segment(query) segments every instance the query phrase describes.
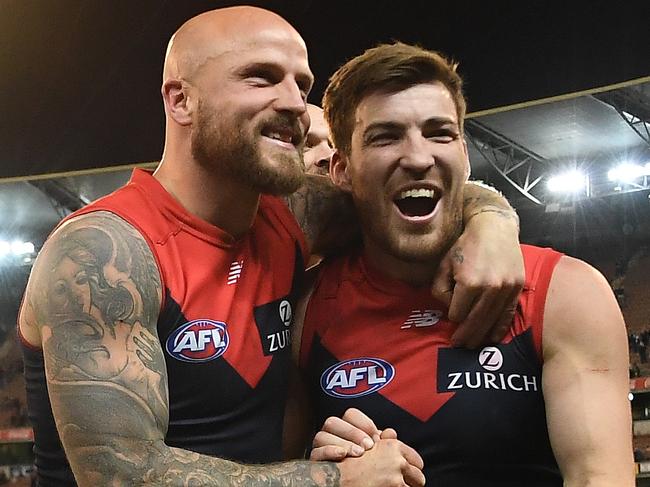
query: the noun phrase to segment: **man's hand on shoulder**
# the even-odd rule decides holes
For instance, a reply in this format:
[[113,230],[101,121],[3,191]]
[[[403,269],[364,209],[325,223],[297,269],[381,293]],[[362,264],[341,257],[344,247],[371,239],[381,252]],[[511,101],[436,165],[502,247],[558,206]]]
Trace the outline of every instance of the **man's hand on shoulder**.
[[518,239],[518,219],[515,212],[501,195],[493,190],[469,182],[465,187],[464,231],[441,262],[432,287],[433,296],[449,306],[448,318],[459,325],[452,338],[455,344],[472,348],[490,342],[497,342],[503,337],[512,323],[519,295],[523,287],[525,275],[523,259]]

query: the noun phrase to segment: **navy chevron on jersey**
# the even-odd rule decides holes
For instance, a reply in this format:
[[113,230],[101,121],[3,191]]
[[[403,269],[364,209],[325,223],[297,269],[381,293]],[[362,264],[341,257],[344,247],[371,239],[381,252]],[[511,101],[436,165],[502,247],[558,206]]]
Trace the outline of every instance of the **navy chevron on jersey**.
[[514,324],[501,343],[476,350],[454,348],[449,341],[456,326],[446,319],[447,308],[432,299],[429,288],[416,288],[384,276],[368,267],[362,256],[356,255],[339,258],[326,264],[320,274],[306,311],[301,347],[300,364],[307,377],[315,413],[315,427],[332,415],[341,416],[348,407],[359,408],[371,417],[380,429],[393,426],[401,440],[415,448],[423,456],[428,486],[460,487],[475,486],[520,486],[535,487],[562,486],[562,480],[549,443],[541,383],[541,336],[545,298],[553,269],[561,255],[555,251],[523,245],[526,279]]
[[[127,221],[143,235],[155,257],[161,274],[164,296],[158,323],[158,332],[166,361],[169,389],[169,426],[165,440],[168,445],[249,463],[261,463],[280,460],[282,431],[290,355],[290,326],[304,270],[304,260],[307,250],[303,235],[288,208],[280,198],[263,195],[252,229],[239,240],[188,213],[147,171],[135,170],[130,182],[124,187],[77,212],[72,216],[97,211],[110,211]],[[52,419],[43,375],[34,373],[29,402],[37,425],[36,452],[41,472],[53,471],[52,478],[59,476],[62,454]],[[25,348],[25,357],[38,368],[39,352]],[[53,481],[50,485],[66,485]]]

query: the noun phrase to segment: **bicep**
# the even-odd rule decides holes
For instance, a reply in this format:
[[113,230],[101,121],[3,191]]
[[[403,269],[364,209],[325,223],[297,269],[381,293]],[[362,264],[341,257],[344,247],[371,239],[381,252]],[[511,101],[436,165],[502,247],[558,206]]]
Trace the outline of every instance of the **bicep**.
[[627,485],[623,479],[632,480],[631,422],[628,395],[628,363],[626,333],[622,317],[607,283],[599,273],[583,262],[563,256],[554,272],[546,303],[544,323],[543,346],[544,354],[543,387],[551,444],[567,485],[579,485],[588,480],[618,481],[620,485]]
[[167,378],[163,352],[157,336],[156,323],[161,297],[160,276],[153,254],[140,234],[120,218],[108,213],[98,212],[75,219],[64,225],[49,239],[33,269],[26,295],[26,305],[21,319],[39,328],[41,337],[51,404],[61,439],[76,475],[87,475],[125,447],[125,439],[157,441],[164,437],[168,418]]

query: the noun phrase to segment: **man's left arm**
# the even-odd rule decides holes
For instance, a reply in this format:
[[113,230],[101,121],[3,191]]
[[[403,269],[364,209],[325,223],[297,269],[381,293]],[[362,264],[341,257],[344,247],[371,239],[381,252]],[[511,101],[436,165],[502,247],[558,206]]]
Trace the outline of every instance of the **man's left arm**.
[[484,343],[500,341],[511,326],[519,295],[523,286],[525,275],[522,253],[519,244],[519,220],[515,211],[504,197],[496,190],[479,182],[467,182],[464,189],[463,233],[454,243],[440,264],[432,288],[433,296],[449,306],[448,318],[459,324],[451,340],[456,344],[474,348]]
[[[432,290],[433,296],[449,305],[449,318],[460,323],[453,338],[456,344],[475,347],[484,342],[500,340],[510,326],[519,293],[523,285],[524,277],[523,261],[518,240],[518,218],[506,199],[494,190],[474,183],[466,183],[464,194],[464,210],[463,215],[465,230],[440,264]],[[314,254],[331,255],[361,243],[361,234],[358,221],[350,195],[333,185],[328,177],[307,174],[307,180],[303,187],[287,198],[287,202],[304,232]]]
[[567,487],[588,486],[592,487],[603,486],[631,487],[635,486],[632,446],[631,412],[629,403],[628,352],[626,331],[622,316],[608,283],[597,271],[584,262],[566,256],[561,258],[553,274],[545,305],[543,345],[543,369],[542,382],[551,444]]

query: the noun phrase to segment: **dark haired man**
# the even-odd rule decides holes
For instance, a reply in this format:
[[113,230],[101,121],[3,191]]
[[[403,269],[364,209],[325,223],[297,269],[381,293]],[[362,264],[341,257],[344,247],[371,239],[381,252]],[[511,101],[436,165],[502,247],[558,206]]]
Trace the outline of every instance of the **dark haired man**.
[[299,360],[307,375],[317,424],[325,424],[314,445],[337,444],[327,432],[340,433],[326,417],[339,416],[352,406],[366,413],[380,429],[391,427],[424,457],[427,484],[447,487],[486,486],[634,486],[630,410],[627,398],[627,351],[624,322],[606,280],[589,265],[549,249],[523,246],[526,277],[516,316],[506,336],[499,343],[476,350],[456,348],[451,340],[456,326],[448,318],[448,308],[427,293],[436,270],[425,264],[442,258],[460,233],[463,188],[470,169],[463,131],[465,108],[461,80],[452,64],[437,53],[401,43],[378,46],[347,62],[332,76],[324,98],[324,108],[336,149],[329,174],[337,185],[351,194],[362,226],[363,250],[324,262],[306,309]]

